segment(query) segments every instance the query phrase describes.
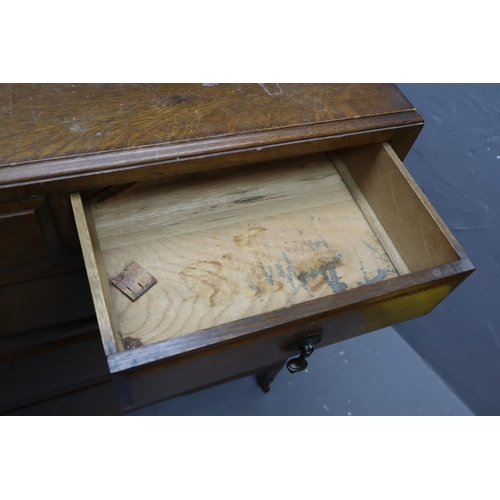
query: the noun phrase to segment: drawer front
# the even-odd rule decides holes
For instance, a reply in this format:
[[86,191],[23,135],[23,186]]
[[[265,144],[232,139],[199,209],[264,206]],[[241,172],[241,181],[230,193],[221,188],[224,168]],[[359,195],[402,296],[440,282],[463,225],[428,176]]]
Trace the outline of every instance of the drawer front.
[[[379,301],[363,307],[307,319],[268,330],[255,335],[249,335],[233,341],[216,343],[210,348],[197,350],[187,354],[181,354],[172,358],[115,374],[115,384],[122,411],[127,411],[168,398],[246,375],[263,373],[273,364],[286,361],[287,358],[298,356],[299,352],[288,349],[292,343],[313,332],[322,331],[323,337],[315,349],[320,349],[335,343],[427,313],[460,282],[451,279],[448,283],[435,288],[399,296],[387,301]],[[314,370],[314,351],[308,360],[310,370]],[[301,373],[292,375],[298,377]]]

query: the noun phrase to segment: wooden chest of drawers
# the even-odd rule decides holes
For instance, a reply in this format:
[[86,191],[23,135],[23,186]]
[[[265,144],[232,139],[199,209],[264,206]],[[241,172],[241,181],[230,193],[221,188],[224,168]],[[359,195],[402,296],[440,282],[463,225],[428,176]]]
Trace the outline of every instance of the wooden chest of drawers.
[[[288,367],[299,372],[314,349],[428,313],[475,269],[401,162],[422,128],[423,120],[394,85],[259,84],[206,86],[191,85],[5,85],[1,133],[0,194],[2,331],[0,341],[4,372],[0,394],[0,407],[5,412],[50,413],[116,413],[247,374],[256,373],[264,390],[289,357],[297,360]],[[78,374],[67,386],[59,380],[33,391],[22,360],[39,355],[41,372],[47,357],[64,367],[61,378],[71,372],[68,346],[85,338],[92,343],[97,362],[80,360]],[[134,262],[153,276],[157,283],[143,292],[147,276],[127,277],[128,294],[143,293],[134,301],[110,282]],[[13,378],[28,396],[12,394]]]

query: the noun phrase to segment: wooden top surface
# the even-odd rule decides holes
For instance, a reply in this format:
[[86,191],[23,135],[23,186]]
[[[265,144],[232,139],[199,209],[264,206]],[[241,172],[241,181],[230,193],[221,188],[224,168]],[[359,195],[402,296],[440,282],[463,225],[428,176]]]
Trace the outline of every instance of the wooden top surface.
[[[406,113],[404,122],[413,123],[422,119],[395,85],[389,84],[0,84],[0,184],[9,184],[26,180],[38,180],[65,175],[168,160],[202,154],[296,141],[305,138],[334,135],[345,131],[345,121]],[[385,120],[384,126],[395,126]],[[395,124],[401,126],[401,117]]]

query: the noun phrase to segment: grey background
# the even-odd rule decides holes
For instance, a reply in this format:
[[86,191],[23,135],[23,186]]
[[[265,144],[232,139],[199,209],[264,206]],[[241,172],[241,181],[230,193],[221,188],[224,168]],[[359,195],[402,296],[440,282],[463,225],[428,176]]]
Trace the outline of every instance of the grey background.
[[131,415],[153,416],[172,415],[182,416],[195,415],[259,415],[286,416],[290,415],[311,416],[410,415],[472,415],[470,410],[423,361],[415,351],[390,327],[320,349],[311,356],[307,371],[291,374],[285,368],[277,375],[269,393],[264,394],[257,384],[254,377],[247,377],[192,394],[175,398],[135,411]]
[[425,119],[424,128],[405,161],[406,166],[477,268],[473,274],[432,312],[427,316],[396,326],[397,331],[467,405],[477,415],[500,415],[500,163],[500,84],[398,84],[401,90]]
[[425,126],[404,163],[478,269],[427,316],[318,350],[311,359],[308,371],[292,375],[283,369],[271,387],[271,393],[263,394],[251,376],[190,395],[180,397],[136,411],[135,415],[477,415],[500,415],[500,207],[500,85],[436,84],[399,84],[399,87],[425,119]]

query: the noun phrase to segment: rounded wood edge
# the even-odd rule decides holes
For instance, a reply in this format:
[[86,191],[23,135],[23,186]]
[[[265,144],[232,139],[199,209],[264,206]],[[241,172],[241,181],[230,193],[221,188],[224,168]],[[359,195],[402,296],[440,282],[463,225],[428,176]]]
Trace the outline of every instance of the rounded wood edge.
[[70,176],[102,173],[123,167],[144,166],[154,163],[181,160],[201,155],[227,153],[250,149],[281,146],[298,141],[316,140],[352,134],[361,134],[375,131],[420,124],[422,120],[419,114],[413,110],[381,115],[377,115],[287,128],[220,137],[210,139],[143,147],[128,150],[108,151],[72,157],[65,157],[0,167],[0,187],[45,181],[52,181]]

